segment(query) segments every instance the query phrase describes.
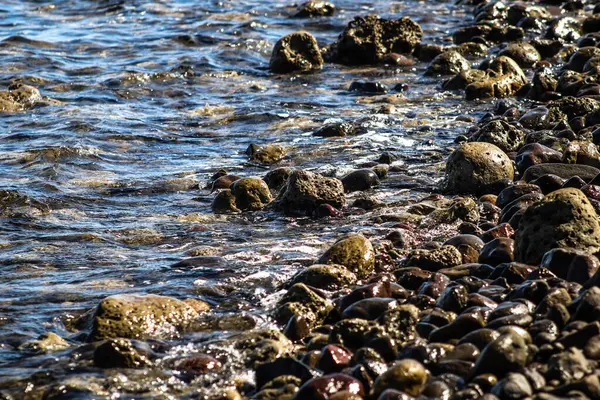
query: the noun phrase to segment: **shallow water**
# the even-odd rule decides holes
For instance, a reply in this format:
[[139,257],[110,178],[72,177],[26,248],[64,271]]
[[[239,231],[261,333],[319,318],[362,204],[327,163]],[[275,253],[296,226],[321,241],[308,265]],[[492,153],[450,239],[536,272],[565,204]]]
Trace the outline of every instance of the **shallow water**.
[[[209,211],[213,195],[205,186],[209,177],[221,168],[243,176],[262,176],[268,169],[248,163],[244,151],[249,144],[280,143],[288,148],[288,157],[278,165],[305,168],[339,176],[386,151],[398,152],[397,170],[372,194],[385,202],[397,204],[425,196],[440,176],[440,166],[455,136],[467,129],[469,124],[453,120],[460,115],[481,116],[480,105],[463,101],[461,94],[440,92],[440,79],[423,78],[424,64],[416,61],[414,66],[350,68],[326,63],[322,73],[274,76],[267,70],[271,49],[278,38],[296,30],[309,30],[322,45],[332,42],[354,16],[375,13],[385,17],[410,16],[424,28],[424,41],[445,44],[455,27],[469,19],[464,9],[447,2],[376,2],[336,1],[339,12],[333,18],[291,19],[295,7],[284,1],[181,1],[105,0],[37,1],[5,0],[0,6],[0,87],[19,81],[38,87],[42,94],[63,103],[0,116],[0,188],[28,196],[6,206],[0,202],[0,367],[0,387],[17,398],[32,396],[47,384],[85,374],[68,352],[37,357],[18,347],[45,332],[55,332],[78,347],[82,337],[68,328],[68,322],[111,294],[139,292],[198,298],[211,302],[217,315],[243,311],[255,316],[256,324],[269,323],[265,314],[279,285],[302,265],[307,265],[337,237],[352,230],[376,234],[381,227],[357,212],[325,221],[286,218],[269,212],[217,217]],[[115,381],[116,377],[94,371],[92,375],[117,398],[156,398],[157,393],[177,396],[175,385],[141,381],[137,389]],[[351,95],[347,90],[352,80],[377,80],[391,86],[406,82],[410,89],[402,95],[391,93],[396,113],[378,114],[383,98]],[[310,133],[328,121],[365,119],[363,135],[333,139],[314,138]],[[172,268],[173,263],[192,255],[212,256],[202,268]],[[177,341],[179,353],[192,352],[202,335],[194,334]]]

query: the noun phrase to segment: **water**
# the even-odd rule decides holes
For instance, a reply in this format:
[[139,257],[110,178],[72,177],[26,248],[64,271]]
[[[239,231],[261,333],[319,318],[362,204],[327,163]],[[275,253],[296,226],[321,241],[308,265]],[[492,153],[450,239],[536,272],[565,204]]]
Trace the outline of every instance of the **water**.
[[[385,17],[409,16],[422,25],[425,42],[448,44],[448,35],[467,18],[465,10],[448,2],[374,2],[336,1],[339,12],[334,18],[290,19],[296,7],[285,1],[224,1],[76,0],[38,1],[4,0],[0,5],[0,86],[4,89],[13,82],[29,83],[60,104],[0,116],[0,189],[16,191],[29,199],[0,209],[0,387],[15,398],[38,398],[48,385],[79,377],[107,389],[113,398],[176,398],[195,388],[173,384],[160,370],[127,373],[138,386],[125,384],[116,372],[89,371],[72,353],[83,344],[81,334],[70,329],[70,322],[109,295],[135,292],[199,298],[211,302],[215,316],[246,312],[260,325],[269,323],[266,313],[281,282],[313,259],[345,231],[362,231],[376,237],[383,228],[372,222],[372,213],[353,213],[326,221],[287,218],[272,212],[217,217],[209,211],[213,195],[205,187],[208,178],[221,168],[242,176],[263,176],[267,169],[248,163],[244,151],[249,144],[280,143],[288,148],[288,157],[278,165],[310,169],[339,176],[386,151],[398,152],[397,170],[372,194],[384,201],[397,204],[419,198],[440,178],[440,166],[455,136],[469,127],[467,123],[454,121],[457,115],[481,115],[479,104],[465,103],[459,93],[441,93],[439,79],[423,78],[424,64],[416,61],[414,66],[351,68],[328,64],[317,74],[272,76],[268,70],[269,55],[276,40],[287,33],[308,29],[322,45],[332,42],[354,16],[375,13]],[[408,83],[409,91],[393,98],[395,114],[377,114],[382,98],[354,96],[346,91],[351,82],[359,79],[380,81],[392,87],[397,83]],[[72,343],[70,350],[36,356],[18,347],[45,332],[55,332]],[[364,119],[365,134],[336,139],[315,138],[310,133],[327,122]],[[203,268],[175,269],[170,265],[190,255],[216,256],[214,264]],[[192,352],[201,335],[191,335],[164,345],[178,347],[171,352]],[[376,213],[394,212],[393,207]]]

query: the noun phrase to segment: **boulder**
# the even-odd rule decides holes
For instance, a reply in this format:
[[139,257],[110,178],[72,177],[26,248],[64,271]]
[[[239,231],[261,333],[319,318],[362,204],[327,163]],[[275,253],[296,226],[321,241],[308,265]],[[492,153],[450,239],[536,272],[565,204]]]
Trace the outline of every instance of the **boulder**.
[[600,251],[600,226],[596,212],[584,193],[574,188],[565,188],[553,192],[545,196],[543,200],[528,207],[521,218],[515,241],[515,261],[533,265],[538,265],[546,252],[555,248],[572,248],[592,253]]
[[449,157],[446,164],[445,183],[445,190],[455,193],[463,193],[486,194],[498,191],[498,183],[506,179],[512,180],[514,177],[514,169],[511,161],[505,153],[499,148],[491,143],[479,142],[470,142],[463,145],[452,153]]
[[153,295],[123,294],[110,296],[101,301],[94,313],[91,332],[89,336],[90,341],[112,338],[133,338],[137,339],[178,337],[187,324],[199,315],[198,307],[191,301],[183,301],[170,297]]
[[310,215],[321,205],[326,204],[338,209],[341,209],[345,204],[344,189],[342,182],[338,179],[334,178],[328,178],[316,173],[302,170],[295,170],[291,174],[276,200],[275,207],[281,210],[287,214],[296,215]]
[[317,70],[321,69],[323,65],[323,60],[320,49],[314,36],[307,32],[296,32],[285,36],[277,41],[274,47],[270,61],[270,68],[272,72],[279,73],[301,72]]
[[370,241],[361,234],[352,234],[335,242],[319,259],[318,264],[336,264],[343,265],[361,279],[367,277],[373,271],[375,258],[374,250]]
[[368,15],[364,17],[356,17],[348,25],[331,49],[331,55],[332,61],[350,65],[373,64],[382,61],[387,54],[394,53],[403,53],[410,54],[421,40],[423,31],[419,25],[408,17],[392,20],[383,19],[375,15]]

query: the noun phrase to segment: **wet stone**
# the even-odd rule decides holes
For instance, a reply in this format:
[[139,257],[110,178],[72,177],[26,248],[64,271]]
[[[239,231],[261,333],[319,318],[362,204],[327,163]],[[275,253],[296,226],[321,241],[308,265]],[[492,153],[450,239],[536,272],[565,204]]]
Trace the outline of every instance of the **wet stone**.
[[426,71],[426,75],[454,75],[462,71],[470,69],[470,64],[458,51],[450,50],[437,55],[431,62]]
[[472,142],[463,145],[452,153],[448,159],[446,164],[445,187],[450,192],[482,194],[493,193],[500,182],[504,179],[513,179],[514,173],[512,163],[506,154],[498,147],[490,143]]
[[181,329],[193,319],[197,317],[198,313],[194,307],[183,301],[168,297],[155,295],[138,295],[128,294],[110,296],[101,301],[94,313],[92,330],[89,339],[94,340],[106,338],[133,338],[140,339],[147,338],[178,337]]
[[260,146],[252,144],[247,148],[246,153],[249,157],[249,161],[264,164],[274,164],[282,160],[286,155],[286,151],[283,146],[276,144],[268,144],[264,146]]
[[365,278],[373,271],[375,258],[373,247],[369,240],[359,234],[353,234],[339,240],[322,255],[319,259],[319,264],[335,264],[342,265],[355,274],[360,278]]
[[326,290],[338,290],[355,283],[357,279],[355,274],[349,271],[345,266],[337,265],[330,265],[316,264],[318,265],[313,265],[300,272],[291,279],[288,285],[291,286],[297,283],[303,283],[310,286]]
[[94,365],[101,368],[139,368],[151,365],[150,357],[151,351],[148,346],[141,342],[124,339],[110,339],[99,345],[94,352]]
[[318,45],[316,40],[310,33],[304,32],[297,32],[288,35],[280,39],[275,45],[270,61],[270,70],[276,73],[287,73],[301,71],[310,71],[322,69],[323,59]]
[[360,169],[352,172],[343,177],[341,180],[344,187],[344,191],[348,193],[356,191],[364,191],[376,186],[380,184],[379,178],[376,173],[372,170],[368,169]]
[[377,378],[374,385],[374,395],[379,396],[387,389],[393,389],[401,391],[412,396],[417,396],[421,391],[427,379],[429,374],[426,368],[422,364],[417,361],[409,359],[406,359],[395,362],[390,368]]
[[411,53],[417,44],[421,42],[422,31],[421,27],[407,16],[396,20],[387,20],[374,15],[368,15],[364,17],[355,17],[344,30],[333,47],[331,58],[336,62],[352,65],[373,64],[382,61],[388,53]]
[[482,351],[474,367],[472,376],[476,376],[485,373],[491,373],[497,376],[501,377],[510,372],[516,371],[523,367],[527,363],[528,352],[525,341],[520,336],[513,332],[509,332],[499,337],[487,345]]
[[354,134],[355,133],[355,129],[353,125],[348,123],[342,122],[344,123],[334,123],[326,125],[320,128],[313,133],[314,136],[327,137],[342,137]]
[[353,81],[348,90],[351,92],[355,92],[367,94],[384,94],[388,92],[388,88],[383,84],[378,82]]
[[581,191],[571,188],[556,191],[546,196],[541,202],[531,206],[524,213],[520,223],[520,228],[516,235],[515,248],[515,260],[531,264],[538,264],[541,260],[544,253],[554,248],[564,248],[569,247],[589,252],[595,252],[600,250],[600,228],[595,210]]
[[309,215],[322,204],[327,204],[337,209],[342,208],[345,203],[342,181],[334,178],[328,178],[318,174],[307,171],[299,170],[294,170],[290,176],[275,201],[275,207],[283,211],[287,214],[298,215]]
[[336,9],[334,4],[329,2],[319,1],[307,1],[299,6],[297,11],[294,16],[298,18],[302,18],[324,16],[334,16]]

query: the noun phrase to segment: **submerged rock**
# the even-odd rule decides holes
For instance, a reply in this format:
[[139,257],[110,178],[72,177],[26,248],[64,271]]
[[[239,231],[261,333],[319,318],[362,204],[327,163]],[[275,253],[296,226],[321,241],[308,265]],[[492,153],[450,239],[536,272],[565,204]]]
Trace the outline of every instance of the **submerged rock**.
[[93,316],[92,327],[89,337],[90,341],[108,338],[134,338],[138,339],[153,338],[169,338],[179,336],[180,332],[192,319],[196,318],[199,314],[193,302],[187,302],[164,296],[150,295],[124,294],[110,296],[101,301],[97,307]]
[[286,155],[286,151],[284,147],[280,145],[276,144],[268,144],[264,146],[260,146],[252,144],[247,148],[246,153],[249,157],[249,161],[254,162],[265,164],[274,164],[282,160]]
[[242,179],[235,181],[230,188],[232,194],[235,198],[236,207],[242,210],[255,211],[263,208],[273,200],[268,186],[261,178],[243,178]]
[[297,215],[311,215],[320,205],[327,204],[335,208],[340,209],[344,206],[345,202],[343,183],[338,179],[334,178],[328,178],[312,172],[301,170],[295,170],[290,176],[285,184],[276,200],[275,207],[288,214]]
[[52,332],[48,332],[42,334],[35,340],[27,342],[20,346],[21,349],[37,352],[48,352],[64,350],[70,346],[68,342],[58,335]]
[[336,8],[334,4],[329,2],[321,1],[312,1],[312,0],[301,4],[298,8],[297,12],[294,16],[298,18],[302,18],[320,16],[334,16]]
[[148,345],[141,342],[120,338],[107,340],[97,347],[94,353],[94,365],[101,368],[135,368],[146,367],[150,365],[150,355],[151,351]]
[[296,32],[283,37],[275,44],[270,61],[270,70],[277,73],[304,72],[318,70],[322,68],[323,64],[323,59],[319,47],[315,38],[309,32]]
[[360,169],[349,173],[341,179],[345,192],[364,191],[369,189],[380,184],[379,179],[377,175],[373,170],[369,169]]
[[462,71],[470,69],[470,64],[458,51],[450,50],[442,53],[435,57],[431,62],[426,71],[426,75],[454,75],[459,73]]
[[7,91],[0,91],[0,112],[15,112],[24,111],[34,106],[34,105],[42,100],[42,96],[37,88],[27,85],[18,84],[16,85],[11,85]]

